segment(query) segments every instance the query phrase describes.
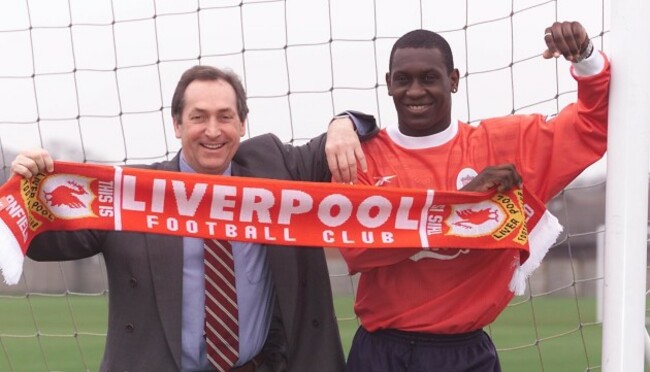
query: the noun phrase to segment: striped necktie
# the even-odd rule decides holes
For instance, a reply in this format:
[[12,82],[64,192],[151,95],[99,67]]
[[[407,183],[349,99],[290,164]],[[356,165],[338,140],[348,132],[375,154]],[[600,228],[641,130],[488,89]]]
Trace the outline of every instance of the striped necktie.
[[229,371],[238,359],[239,351],[239,333],[237,300],[235,284],[234,263],[231,244],[227,241],[221,240],[204,239],[205,288],[205,328],[207,356],[211,364],[219,371]]

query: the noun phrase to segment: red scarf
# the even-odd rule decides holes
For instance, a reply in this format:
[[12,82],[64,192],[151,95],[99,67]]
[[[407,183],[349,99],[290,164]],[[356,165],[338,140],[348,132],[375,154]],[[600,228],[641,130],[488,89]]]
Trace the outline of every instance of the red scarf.
[[0,188],[0,267],[8,284],[15,284],[20,278],[24,256],[31,240],[42,231],[89,229],[142,232],[204,238],[209,237],[276,245],[360,248],[424,248],[520,249],[522,263],[529,257],[529,243],[534,249],[538,244],[532,240],[538,230],[544,230],[541,246],[546,252],[562,228],[537,199],[519,188],[503,194],[494,193],[445,192],[306,182],[293,182],[255,178],[230,177],[60,162],[55,162],[55,172],[36,176],[29,180],[14,176]]

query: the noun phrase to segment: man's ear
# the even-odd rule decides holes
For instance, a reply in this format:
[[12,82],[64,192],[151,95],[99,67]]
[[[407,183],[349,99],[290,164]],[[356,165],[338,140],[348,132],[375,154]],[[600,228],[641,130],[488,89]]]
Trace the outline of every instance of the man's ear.
[[392,96],[391,89],[392,84],[391,83],[391,75],[390,71],[386,73],[385,78],[388,91],[388,95],[391,96]]
[[240,135],[240,137],[244,137],[246,133],[246,119],[248,118],[244,118],[241,122]]
[[450,74],[451,86],[453,91],[457,91],[458,89],[460,79],[460,75],[459,70],[455,68]]
[[173,125],[176,139],[177,138],[181,138],[182,129],[181,127],[182,123],[175,118],[173,118]]

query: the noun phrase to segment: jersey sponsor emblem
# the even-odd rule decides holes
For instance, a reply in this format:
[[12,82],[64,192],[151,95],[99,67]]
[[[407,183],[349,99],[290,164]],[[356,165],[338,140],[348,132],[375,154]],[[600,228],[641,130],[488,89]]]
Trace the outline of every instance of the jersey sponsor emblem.
[[375,186],[383,186],[390,183],[390,181],[396,177],[398,175],[392,175],[388,176],[384,176],[374,177],[374,178],[376,181],[374,185]]
[[45,178],[41,184],[38,196],[41,202],[45,206],[57,217],[67,219],[71,218],[90,217],[95,216],[92,209],[92,203],[95,199],[95,195],[91,190],[90,184],[92,179],[85,177],[63,174],[59,175],[55,175]]
[[457,190],[461,189],[470,182],[478,175],[477,171],[471,168],[463,168],[458,174],[456,183],[457,185]]

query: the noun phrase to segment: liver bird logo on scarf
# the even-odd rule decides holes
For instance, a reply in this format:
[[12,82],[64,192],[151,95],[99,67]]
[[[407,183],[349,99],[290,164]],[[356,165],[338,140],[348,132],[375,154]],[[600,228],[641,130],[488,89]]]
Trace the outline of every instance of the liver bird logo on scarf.
[[463,236],[478,236],[490,234],[495,230],[503,223],[505,216],[504,212],[496,203],[488,202],[477,205],[456,205],[452,207],[453,212],[447,222],[451,229],[452,233]]
[[86,177],[66,175],[58,175],[60,176],[49,177],[42,182],[39,194],[39,198],[41,202],[48,206],[51,212],[58,218],[77,218],[94,216],[92,209],[92,203],[95,198],[90,186],[92,179]]

